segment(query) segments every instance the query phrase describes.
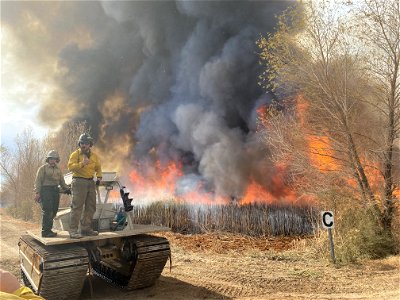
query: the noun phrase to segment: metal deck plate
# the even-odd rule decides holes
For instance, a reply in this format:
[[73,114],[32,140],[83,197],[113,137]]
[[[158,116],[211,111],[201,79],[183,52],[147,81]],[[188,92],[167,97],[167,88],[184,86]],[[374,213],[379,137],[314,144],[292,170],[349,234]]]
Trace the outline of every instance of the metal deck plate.
[[28,234],[40,242],[45,245],[55,245],[71,243],[76,243],[89,241],[93,241],[112,238],[116,238],[135,235],[152,233],[170,231],[171,229],[167,227],[157,226],[153,225],[149,225],[133,224],[132,229],[120,231],[106,232],[100,232],[98,236],[85,236],[80,239],[70,239],[68,231],[58,231],[56,237],[51,238],[47,238],[41,237],[41,233],[39,230],[35,231],[27,231],[27,235]]

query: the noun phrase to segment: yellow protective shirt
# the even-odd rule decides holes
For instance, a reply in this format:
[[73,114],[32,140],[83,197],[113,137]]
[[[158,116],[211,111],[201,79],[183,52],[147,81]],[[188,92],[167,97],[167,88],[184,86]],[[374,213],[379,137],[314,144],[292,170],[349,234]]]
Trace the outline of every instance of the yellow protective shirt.
[[40,300],[44,300],[44,298],[34,294],[30,288],[24,286],[22,287],[12,293],[8,293],[2,292],[0,290],[0,299],[3,300],[18,300],[25,299]]
[[90,153],[89,160],[89,164],[85,166],[83,165],[84,155],[80,149],[75,150],[70,156],[68,163],[68,170],[73,173],[73,177],[92,178],[96,175],[98,177],[102,177],[102,173],[100,161],[97,155],[92,151]]

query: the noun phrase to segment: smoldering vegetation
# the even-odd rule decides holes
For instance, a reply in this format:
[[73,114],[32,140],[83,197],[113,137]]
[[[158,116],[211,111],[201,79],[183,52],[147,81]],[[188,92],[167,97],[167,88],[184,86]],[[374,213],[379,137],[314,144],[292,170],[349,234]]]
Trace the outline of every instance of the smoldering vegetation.
[[318,211],[314,208],[310,206],[278,205],[257,204],[239,205],[232,204],[228,205],[199,205],[184,203],[179,203],[172,201],[167,202],[159,201],[146,206],[135,206],[132,212],[132,218],[134,223],[160,225],[170,227],[172,231],[187,234],[202,233],[218,231],[241,234],[257,237],[282,235],[287,236],[312,234],[317,227],[317,217]]

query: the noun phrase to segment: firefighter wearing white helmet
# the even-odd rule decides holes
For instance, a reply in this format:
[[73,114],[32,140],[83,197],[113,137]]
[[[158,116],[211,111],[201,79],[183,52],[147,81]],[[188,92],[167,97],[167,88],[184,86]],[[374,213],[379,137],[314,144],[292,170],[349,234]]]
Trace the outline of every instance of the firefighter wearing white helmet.
[[52,231],[53,220],[57,213],[59,207],[60,191],[65,193],[70,194],[70,189],[65,182],[61,171],[57,164],[60,160],[58,152],[54,150],[48,151],[45,161],[46,163],[39,168],[36,175],[34,190],[36,192],[35,201],[41,205],[42,213],[42,237],[54,237],[58,234]]
[[[83,236],[93,236],[98,235],[98,232],[93,230],[92,225],[92,219],[96,209],[96,192],[94,179],[95,175],[97,179],[96,184],[99,184],[102,178],[102,172],[99,157],[90,149],[93,145],[93,139],[89,134],[85,133],[79,137],[78,144],[79,148],[70,155],[68,164],[68,168],[72,173],[72,200],[70,220],[70,237],[77,240]],[[78,233],[79,223],[81,231]]]

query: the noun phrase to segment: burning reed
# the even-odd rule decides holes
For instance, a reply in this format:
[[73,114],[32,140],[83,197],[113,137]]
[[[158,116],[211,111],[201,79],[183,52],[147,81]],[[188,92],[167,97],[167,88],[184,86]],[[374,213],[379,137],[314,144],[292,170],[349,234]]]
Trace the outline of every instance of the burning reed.
[[300,235],[310,234],[314,231],[316,219],[316,211],[312,207],[284,206],[261,204],[251,204],[239,206],[234,204],[226,205],[196,205],[192,204],[160,201],[146,206],[135,206],[132,213],[134,223],[145,224],[152,224],[170,227],[174,232],[187,233],[200,233],[216,231],[220,231],[243,234],[251,236]]

